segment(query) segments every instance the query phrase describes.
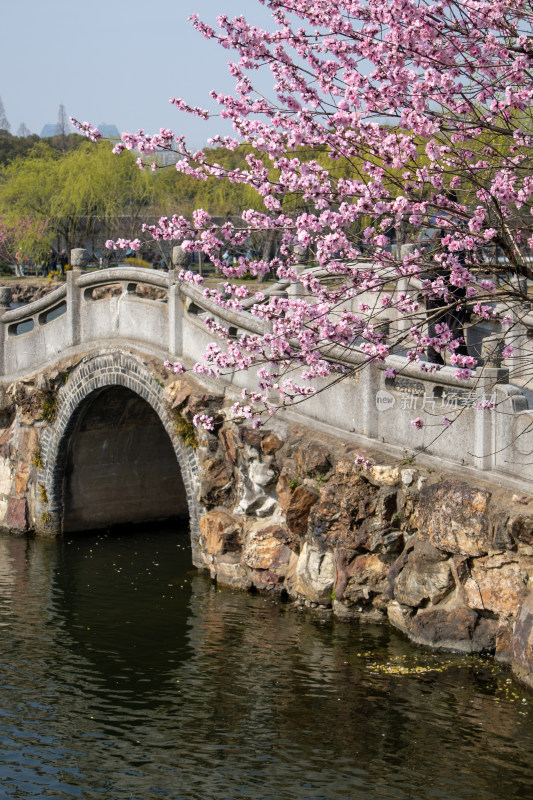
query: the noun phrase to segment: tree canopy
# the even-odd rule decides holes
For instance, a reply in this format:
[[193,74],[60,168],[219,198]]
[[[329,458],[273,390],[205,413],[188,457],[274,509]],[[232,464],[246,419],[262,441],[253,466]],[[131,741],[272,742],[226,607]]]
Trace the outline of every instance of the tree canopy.
[[150,175],[136,169],[134,157],[128,153],[124,159],[114,159],[108,147],[83,141],[77,148],[64,153],[44,142],[35,143],[28,152],[15,158],[4,167],[0,180],[0,210],[46,223],[47,237],[61,238],[68,248],[85,245],[87,237],[98,233],[101,237],[108,237],[125,228],[131,236],[139,229],[141,212],[150,208],[155,196],[155,187]]

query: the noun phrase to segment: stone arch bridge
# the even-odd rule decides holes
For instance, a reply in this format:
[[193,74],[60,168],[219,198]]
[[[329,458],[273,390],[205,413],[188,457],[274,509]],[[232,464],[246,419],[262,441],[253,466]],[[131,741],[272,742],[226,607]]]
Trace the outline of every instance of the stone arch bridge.
[[[224,310],[205,299],[199,290],[178,280],[176,273],[120,267],[92,272],[69,270],[66,283],[43,298],[14,310],[9,289],[0,289],[0,526],[16,531],[69,532],[120,523],[182,516],[190,518],[194,561],[223,583],[245,589],[253,586],[351,616],[378,620],[386,616],[415,642],[467,651],[496,652],[533,686],[533,592],[529,589],[533,566],[533,508],[528,507],[533,468],[533,412],[522,389],[508,382],[508,372],[499,366],[486,366],[482,381],[457,382],[451,367],[429,376],[399,356],[394,363],[399,375],[392,384],[379,366],[368,367],[275,420],[259,432],[234,423],[223,412],[246,388],[254,388],[254,374],[237,374],[217,382],[183,380],[164,371],[163,361],[177,359],[189,365],[199,360],[211,338],[205,319],[213,316],[234,335],[263,332],[265,323],[248,313]],[[463,409],[456,425],[437,439],[429,424],[418,432],[410,423],[415,415],[441,419],[450,407]],[[191,424],[192,409],[217,413],[222,425],[216,434],[196,434]],[[360,448],[373,454],[376,465],[363,477],[353,458]],[[498,410],[485,412],[476,409],[480,390],[494,393]],[[341,355],[355,367],[364,357],[356,348]],[[275,284],[267,292],[293,291],[288,285]],[[414,468],[405,456],[420,451]]]
[[[78,362],[66,386],[59,391],[58,417],[43,435],[44,466],[39,480],[49,497],[49,513],[55,521],[63,514],[59,475],[66,465],[63,445],[94,392],[117,386],[143,399],[154,411],[169,436],[187,487],[194,482],[194,457],[186,456],[182,445],[172,430],[164,405],[162,384],[146,366],[147,362],[179,359],[189,365],[200,359],[211,338],[204,321],[207,316],[214,317],[234,334],[264,332],[266,323],[247,313],[224,310],[204,298],[199,288],[178,281],[174,272],[121,267],[85,273],[76,268],[68,272],[66,283],[40,300],[11,310],[9,289],[0,290],[0,381],[5,388],[57,366],[62,361]],[[459,468],[464,473],[488,473],[491,479],[525,491],[533,478],[533,414],[520,387],[509,384],[506,369],[486,367],[484,380],[456,381],[453,368],[445,367],[436,375],[423,374],[405,359],[397,356],[395,365],[402,376],[392,383],[386,379],[380,366],[365,369],[335,388],[308,400],[286,418],[364,446],[376,446],[394,458],[423,449],[425,458],[451,470]],[[416,432],[410,423],[414,416],[426,412],[438,422],[449,408],[462,408],[460,419],[446,435],[435,439],[431,426]],[[238,397],[243,387],[255,388],[254,374],[241,373],[221,381],[217,391]],[[497,396],[498,412],[479,412],[475,401],[485,385]],[[364,357],[355,349],[342,357],[354,366]],[[291,290],[286,284],[275,284],[266,294]],[[192,519],[198,518],[189,494]]]

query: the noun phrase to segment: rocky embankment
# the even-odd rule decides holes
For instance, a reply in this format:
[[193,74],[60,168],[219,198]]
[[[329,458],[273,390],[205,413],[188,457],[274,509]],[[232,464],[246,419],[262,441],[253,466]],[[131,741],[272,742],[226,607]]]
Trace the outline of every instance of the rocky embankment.
[[26,304],[32,302],[41,298],[55,289],[60,285],[58,282],[49,282],[43,279],[35,281],[31,281],[31,279],[25,279],[20,281],[0,281],[0,287],[5,287],[11,289],[12,293],[12,302],[16,304]]
[[350,620],[388,621],[418,644],[440,649],[494,654],[499,661],[510,664],[523,681],[533,687],[533,501],[498,487],[476,486],[452,475],[407,464],[384,464],[374,458],[370,470],[357,465],[359,449],[280,421],[258,431],[232,421],[221,400],[196,393],[189,383],[177,380],[167,390],[169,401],[182,425],[198,412],[214,414],[217,424],[215,433],[200,432],[198,449],[201,465],[199,499],[206,511],[201,521],[200,553],[203,564],[220,583],[243,590],[255,589],[290,597],[294,602]]
[[[148,364],[163,392],[176,432],[187,447],[196,448],[200,466],[196,497],[202,515],[196,561],[220,583],[241,590],[257,590],[290,598],[295,604],[353,621],[389,622],[415,642],[432,648],[491,654],[511,666],[517,677],[533,688],[533,499],[484,482],[483,474],[476,482],[411,463],[391,464],[375,453],[362,454],[355,446],[283,420],[272,420],[260,431],[233,420],[230,400],[222,394],[210,394],[196,382],[169,374],[155,358]],[[43,492],[39,471],[42,466],[40,442],[47,426],[54,424],[60,388],[66,384],[81,355],[0,389],[0,525],[18,533],[31,529],[36,500]],[[214,432],[199,430],[191,424],[195,414],[208,414],[216,420]],[[360,454],[371,459],[370,469],[360,466]]]

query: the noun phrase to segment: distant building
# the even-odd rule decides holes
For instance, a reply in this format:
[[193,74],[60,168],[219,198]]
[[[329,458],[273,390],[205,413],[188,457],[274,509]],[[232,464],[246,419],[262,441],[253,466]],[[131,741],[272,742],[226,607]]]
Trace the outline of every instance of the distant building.
[[101,133],[104,138],[113,139],[120,139],[120,133],[116,126],[112,124],[103,123],[97,126],[98,129]]
[[[116,126],[112,124],[103,123],[97,126],[103,137],[110,139],[120,139],[120,134]],[[40,136],[43,138],[48,138],[57,135],[58,126],[57,123],[48,123],[43,126]]]
[[57,123],[49,123],[44,125],[40,134],[41,138],[47,138],[52,137],[56,135],[57,127]]

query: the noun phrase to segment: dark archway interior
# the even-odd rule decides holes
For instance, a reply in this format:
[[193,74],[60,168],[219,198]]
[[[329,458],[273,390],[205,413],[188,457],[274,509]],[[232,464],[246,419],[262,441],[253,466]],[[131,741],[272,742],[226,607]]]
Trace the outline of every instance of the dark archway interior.
[[118,524],[133,523],[188,516],[186,494],[178,462],[169,437],[156,413],[149,404],[133,392],[123,387],[109,387],[93,393],[81,403],[73,421],[66,447],[66,459],[63,483],[63,531],[70,532],[100,528]]

